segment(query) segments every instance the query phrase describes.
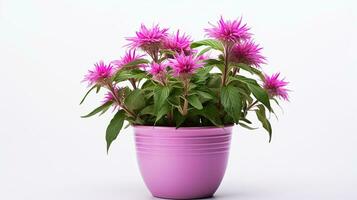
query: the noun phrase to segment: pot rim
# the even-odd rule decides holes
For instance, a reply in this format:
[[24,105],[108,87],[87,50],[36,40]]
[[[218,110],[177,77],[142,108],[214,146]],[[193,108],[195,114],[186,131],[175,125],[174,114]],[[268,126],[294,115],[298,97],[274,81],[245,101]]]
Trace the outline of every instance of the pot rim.
[[222,127],[213,126],[209,126],[193,127],[180,127],[178,128],[169,126],[165,126],[143,125],[132,125],[133,128],[138,129],[154,129],[171,130],[200,130],[204,129],[205,130],[210,129],[208,130],[213,130],[217,129],[220,130],[228,128],[231,128],[235,125],[233,124],[229,125],[226,125]]

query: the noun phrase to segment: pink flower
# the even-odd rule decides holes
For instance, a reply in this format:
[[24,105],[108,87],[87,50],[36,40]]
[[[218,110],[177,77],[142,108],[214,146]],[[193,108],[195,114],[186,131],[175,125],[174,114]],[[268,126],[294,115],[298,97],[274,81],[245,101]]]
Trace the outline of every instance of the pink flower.
[[115,100],[114,96],[113,96],[112,92],[107,92],[104,97],[104,100],[101,102],[104,104],[111,101],[114,102]]
[[271,76],[265,75],[264,85],[263,86],[268,92],[271,97],[278,96],[278,97],[288,101],[289,100],[288,93],[289,90],[285,88],[284,87],[288,85],[288,82],[284,81],[284,79],[279,80],[278,78],[280,74],[281,73],[276,73]]
[[160,63],[153,63],[151,66],[151,68],[149,72],[151,74],[154,76],[156,76],[160,74],[162,74],[166,72],[166,66],[164,64]]
[[251,41],[244,41],[246,42],[238,43],[232,48],[231,55],[230,57],[231,61],[238,63],[243,63],[249,65],[253,65],[260,68],[260,64],[265,64],[266,58],[260,54],[260,52],[262,48],[258,45]]
[[179,53],[183,52],[188,53],[190,52],[190,45],[192,41],[188,35],[182,34],[180,37],[179,29],[176,34],[168,35],[170,36],[166,37],[163,43],[163,47],[164,49],[168,49]]
[[[110,63],[116,66],[117,70],[121,69],[123,66],[129,63],[139,59],[145,56],[143,55],[138,55],[136,54],[136,50],[134,49],[135,50],[130,50],[126,51],[125,55],[119,60],[115,60]],[[142,68],[143,68],[147,67],[143,64],[140,64],[136,67]],[[135,67],[137,66],[133,66]]]
[[[103,100],[102,103],[105,104],[109,102],[110,102],[114,103],[112,105],[114,106],[114,110],[113,111],[120,107],[116,101],[115,100],[114,96],[112,92],[107,92],[105,95]],[[119,92],[119,88],[115,89]]]
[[161,46],[163,41],[167,35],[167,33],[168,29],[164,28],[165,29],[160,29],[158,25],[154,25],[152,28],[148,28],[144,25],[142,23],[140,30],[136,32],[136,37],[130,37],[126,39],[132,43],[127,44],[132,48],[140,48],[144,50],[145,51],[149,51],[152,49],[157,49]]
[[245,24],[242,24],[242,18],[238,20],[232,20],[234,21],[227,20],[225,21],[222,16],[218,22],[217,26],[214,25],[210,23],[210,25],[212,25],[212,28],[205,29],[206,32],[208,36],[216,39],[221,41],[225,43],[235,43],[244,40],[250,39],[251,35],[248,31],[251,29]]
[[167,65],[162,63],[152,63],[151,68],[149,71],[150,74],[153,75],[153,79],[157,81],[163,85],[165,85],[167,81],[166,74],[167,71],[166,70]]
[[193,74],[196,70],[198,68],[202,67],[204,64],[202,59],[204,58],[202,57],[194,57],[194,55],[187,55],[187,56],[182,53],[180,54],[176,54],[174,57],[174,59],[170,59],[169,62],[170,66],[173,68],[174,74],[172,75],[177,76],[191,74]]
[[111,64],[105,65],[103,61],[99,61],[99,63],[96,63],[95,66],[94,70],[89,70],[87,75],[85,75],[85,77],[83,81],[88,81],[89,85],[97,84],[104,85],[109,81],[114,72],[113,67]]

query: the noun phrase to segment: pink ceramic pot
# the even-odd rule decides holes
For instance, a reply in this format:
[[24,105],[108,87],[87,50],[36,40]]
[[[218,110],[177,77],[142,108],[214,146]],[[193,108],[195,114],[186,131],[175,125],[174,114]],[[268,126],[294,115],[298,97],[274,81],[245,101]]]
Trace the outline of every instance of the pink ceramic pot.
[[145,183],[151,192],[153,196],[162,198],[177,199],[189,199],[211,197],[218,188],[224,175],[227,163],[232,129],[232,125],[224,128],[210,127],[204,127],[182,128],[177,129],[172,127],[134,126],[135,138],[137,153],[137,157],[141,173]]

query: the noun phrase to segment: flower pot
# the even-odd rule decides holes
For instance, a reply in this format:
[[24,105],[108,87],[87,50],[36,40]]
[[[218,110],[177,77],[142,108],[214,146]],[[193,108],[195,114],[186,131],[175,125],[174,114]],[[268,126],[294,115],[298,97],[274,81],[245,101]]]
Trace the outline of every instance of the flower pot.
[[176,199],[189,199],[211,197],[218,188],[224,175],[228,159],[230,142],[231,138],[232,126],[222,128],[212,127],[199,127],[185,128],[165,127],[143,126],[134,126],[135,138],[138,162],[141,173],[145,183],[153,196],[161,198]]

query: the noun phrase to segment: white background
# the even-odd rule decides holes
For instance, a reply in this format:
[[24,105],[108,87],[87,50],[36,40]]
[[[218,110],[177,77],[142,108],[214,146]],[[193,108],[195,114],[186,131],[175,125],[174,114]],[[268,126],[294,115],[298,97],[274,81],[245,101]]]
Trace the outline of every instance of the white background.
[[357,149],[356,112],[357,58],[356,54],[357,38],[357,5],[352,1],[210,1],[98,1],[0,0],[0,173],[0,200],[83,199],[153,199],[145,187],[138,170],[135,156],[132,129],[124,130],[113,144],[109,155],[106,155],[104,133],[112,113],[99,118],[82,119],[78,116],[88,112],[98,105],[101,99],[91,95],[84,107],[78,104],[86,89],[86,84],[80,83],[87,70],[100,59],[110,61],[121,57],[126,43],[124,37],[133,35],[142,22],[150,25],[157,22],[173,31],[178,28],[188,33],[196,40],[205,38],[203,28],[208,27],[208,20],[215,23],[221,15],[233,19],[242,16],[252,29],[256,39],[264,48],[264,54],[270,62],[264,69],[268,73],[279,71],[291,82],[291,103],[283,103],[284,112],[279,112],[279,121],[273,119],[274,139],[269,145],[267,135],[263,130],[251,131],[235,127],[229,164],[225,177],[214,199],[275,199],[357,199]]

